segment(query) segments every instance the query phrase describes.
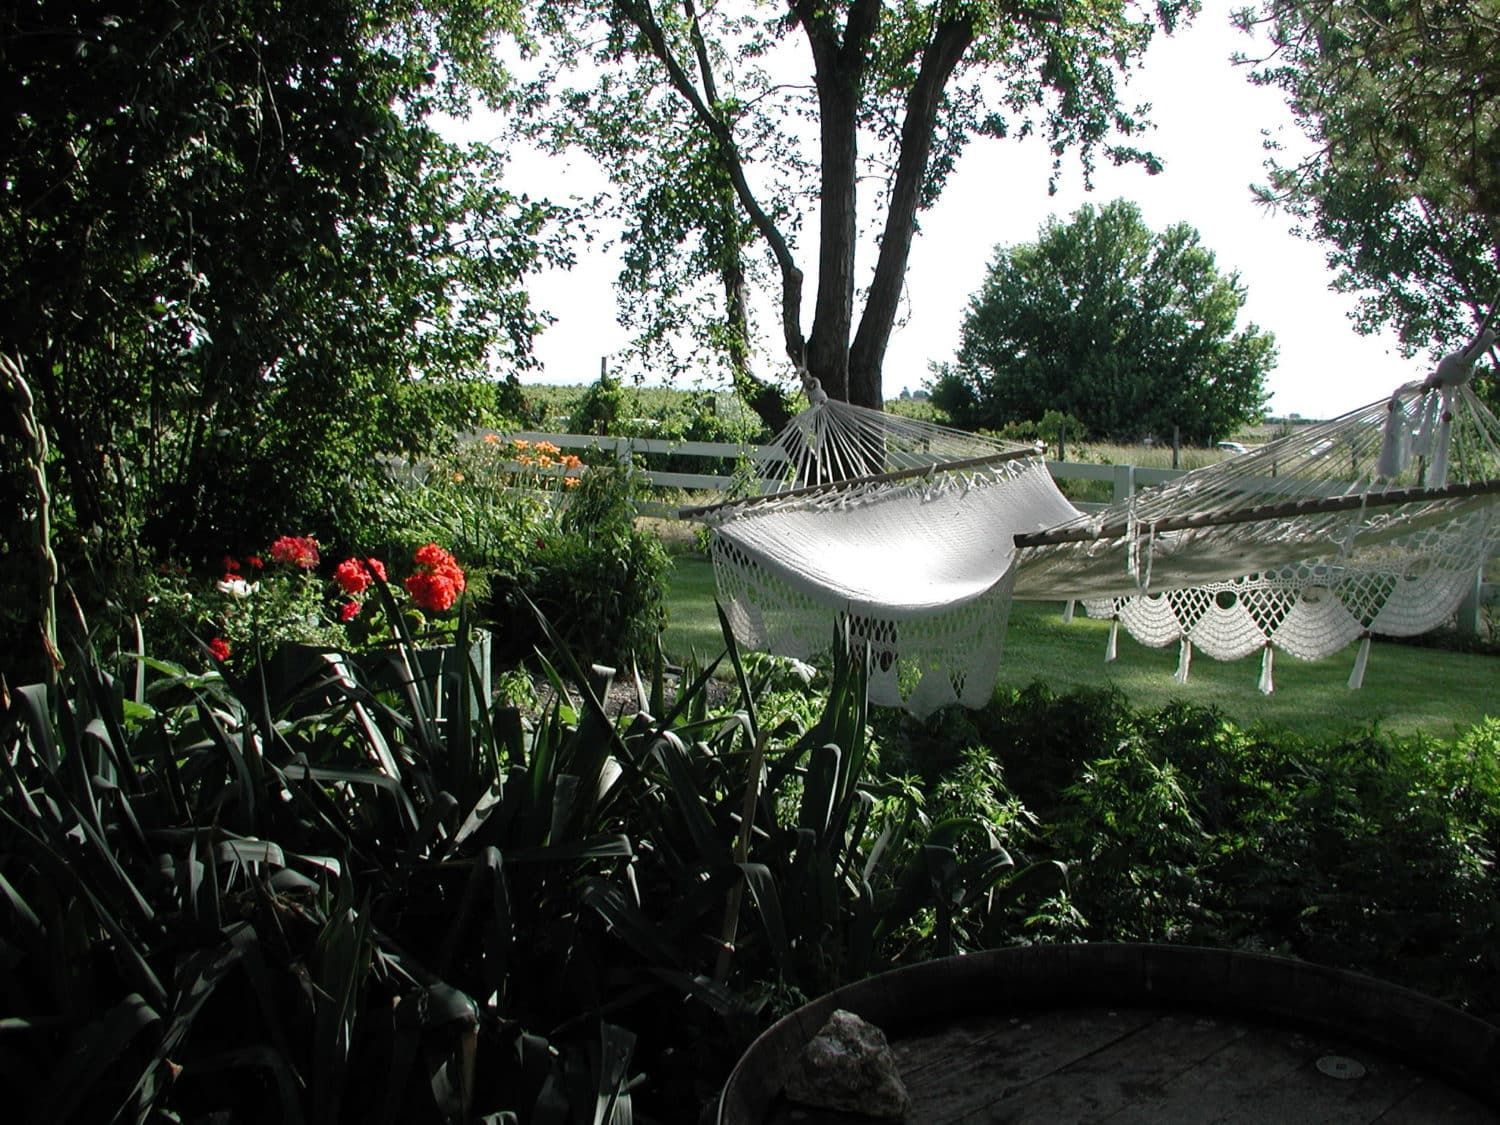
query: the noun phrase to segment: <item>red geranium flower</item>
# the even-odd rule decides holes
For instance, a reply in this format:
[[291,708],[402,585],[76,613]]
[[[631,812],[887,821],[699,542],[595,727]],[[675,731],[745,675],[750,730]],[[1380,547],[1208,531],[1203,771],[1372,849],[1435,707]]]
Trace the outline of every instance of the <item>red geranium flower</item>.
[[315,539],[309,536],[282,536],[273,542],[269,552],[273,561],[280,563],[287,563],[309,571],[316,567],[319,561],[318,545]]
[[356,596],[364,592],[372,582],[371,571],[364,562],[355,558],[347,558],[334,569],[333,579],[343,592],[351,596]]
[[208,642],[208,649],[215,660],[222,663],[227,661],[232,653],[227,641],[220,637],[216,637]]
[[258,555],[252,555],[247,557],[246,562],[252,569],[261,570],[264,566],[264,560]]
[[340,607],[339,613],[340,621],[346,623],[350,621],[360,613],[362,607],[360,602],[353,600],[349,600]]
[[465,575],[452,555],[435,543],[429,543],[417,549],[413,556],[418,570],[405,580],[404,587],[419,607],[430,612],[441,612],[451,608],[460,593],[464,591],[466,584]]
[[453,581],[446,575],[423,572],[419,572],[408,577],[405,581],[405,588],[419,607],[430,612],[441,612],[451,608],[457,598],[458,590]]
[[222,561],[222,566],[226,575],[234,574],[239,572],[241,568],[240,562],[232,556],[225,556]]

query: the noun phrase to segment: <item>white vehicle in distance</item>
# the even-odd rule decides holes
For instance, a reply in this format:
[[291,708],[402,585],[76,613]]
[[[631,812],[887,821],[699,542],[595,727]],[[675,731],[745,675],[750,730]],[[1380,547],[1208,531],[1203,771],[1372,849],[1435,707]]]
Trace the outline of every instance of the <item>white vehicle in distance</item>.
[[1237,455],[1246,453],[1247,449],[1243,444],[1233,441],[1221,441],[1217,443],[1217,448],[1224,452]]

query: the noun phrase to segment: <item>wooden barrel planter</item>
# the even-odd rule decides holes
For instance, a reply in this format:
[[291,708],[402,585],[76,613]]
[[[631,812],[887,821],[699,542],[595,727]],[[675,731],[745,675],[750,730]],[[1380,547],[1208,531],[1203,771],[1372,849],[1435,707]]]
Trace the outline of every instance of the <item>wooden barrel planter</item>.
[[933,1125],[948,1121],[1127,1122],[1500,1122],[1500,1028],[1429,997],[1358,974],[1263,954],[1187,946],[1100,943],[1002,949],[916,964],[847,986],[794,1011],[764,1032],[737,1063],[720,1096],[718,1125],[757,1125],[868,1120],[789,1104],[781,1091],[796,1057],[838,1008],[850,1011],[885,1031],[913,1105],[907,1121]]

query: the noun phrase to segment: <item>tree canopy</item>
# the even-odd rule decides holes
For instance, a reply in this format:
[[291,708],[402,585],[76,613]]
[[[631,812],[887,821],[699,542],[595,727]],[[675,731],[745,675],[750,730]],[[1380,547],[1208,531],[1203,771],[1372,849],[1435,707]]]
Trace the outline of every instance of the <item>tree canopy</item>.
[[1253,69],[1254,81],[1281,89],[1312,146],[1300,159],[1278,154],[1269,164],[1269,182],[1259,190],[1264,201],[1286,207],[1300,222],[1299,233],[1327,243],[1338,289],[1358,294],[1357,323],[1363,332],[1393,326],[1409,355],[1424,349],[1435,355],[1469,340],[1500,294],[1500,21],[1494,0],[1268,0],[1240,15],[1242,27],[1264,31],[1272,47]]
[[[433,112],[500,96],[505,78],[490,59],[509,25],[506,7],[465,0],[137,0],[105,7],[43,1],[6,7],[0,31],[0,351],[18,358],[56,459],[59,505],[75,546],[97,561],[126,559],[140,543],[182,554],[235,550],[287,531],[329,533],[356,524],[362,489],[382,472],[378,453],[421,445],[454,409],[471,412],[490,372],[524,365],[541,318],[528,302],[521,277],[548,249],[552,210],[505,191],[500,153],[446,143],[427,122]],[[7,471],[3,519],[9,531],[34,502]],[[6,408],[0,422],[7,470],[17,465],[16,417]]]
[[[1088,169],[1096,154],[1155,167],[1153,157],[1129,145],[1143,122],[1120,98],[1120,84],[1153,35],[1197,7],[1189,0],[1137,5],[1126,0],[1079,0],[1069,3],[932,2],[891,5],[875,0],[789,0],[784,5],[699,4],[694,0],[580,0],[534,8],[533,34],[549,63],[528,95],[530,134],[558,149],[579,145],[598,158],[613,181],[612,205],[626,222],[625,314],[648,343],[660,343],[685,328],[721,347],[744,384],[754,330],[746,292],[760,283],[779,292],[781,351],[836,395],[868,406],[882,403],[881,367],[900,303],[907,258],[920,210],[934,202],[970,138],[1043,132],[1057,159],[1075,149]],[[856,267],[861,233],[878,235],[875,262],[866,282]],[[810,323],[805,322],[804,283],[810,266],[816,270]],[[816,251],[807,252],[802,225],[816,217]],[[859,204],[871,186],[878,206],[866,213]],[[712,308],[692,306],[711,290]]]
[[1236,427],[1259,418],[1266,398],[1265,377],[1276,356],[1273,337],[1255,326],[1235,327],[1246,296],[1236,274],[1223,274],[1191,225],[1181,223],[1153,233],[1134,204],[1120,200],[1098,209],[1085,204],[1065,224],[1054,217],[1043,225],[1035,242],[997,248],[981,290],[972,297],[963,325],[957,367],[944,370],[936,381],[932,397],[960,426],[996,428],[1058,411],[1080,420],[1093,437],[1134,442],[1146,436],[1170,437],[1176,426],[1185,442],[1207,445],[1229,436]]

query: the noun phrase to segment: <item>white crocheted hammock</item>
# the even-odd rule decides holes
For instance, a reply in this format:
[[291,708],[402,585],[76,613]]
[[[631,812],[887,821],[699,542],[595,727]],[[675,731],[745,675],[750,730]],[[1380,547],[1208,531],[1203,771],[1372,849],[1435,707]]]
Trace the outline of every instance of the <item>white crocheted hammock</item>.
[[[828,647],[839,621],[869,644],[871,700],[923,714],[950,702],[981,706],[994,691],[1011,599],[1082,601],[1091,614],[1111,617],[1147,645],[1182,644],[1179,677],[1185,677],[1193,647],[1222,660],[1263,652],[1262,688],[1269,691],[1272,647],[1311,660],[1373,634],[1408,635],[1427,631],[1450,616],[1488,557],[1500,549],[1500,425],[1461,379],[1445,380],[1436,376],[1383,401],[1096,511],[1083,513],[1057,490],[1040,450],[830,400],[809,381],[810,408],[794,420],[753,467],[757,494],[682,512],[710,526],[719,600],[741,644],[803,659]],[[1364,646],[1351,685],[1363,674]]]

